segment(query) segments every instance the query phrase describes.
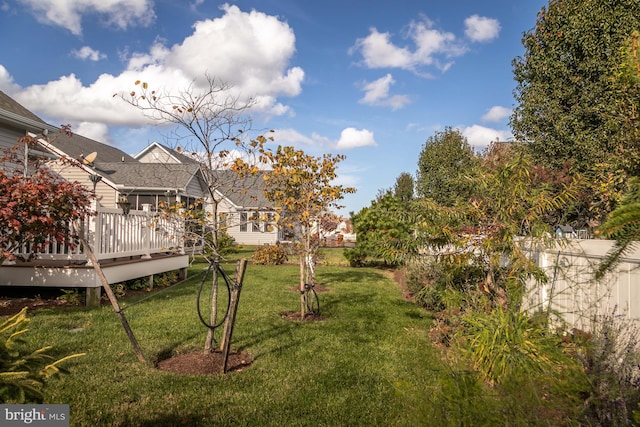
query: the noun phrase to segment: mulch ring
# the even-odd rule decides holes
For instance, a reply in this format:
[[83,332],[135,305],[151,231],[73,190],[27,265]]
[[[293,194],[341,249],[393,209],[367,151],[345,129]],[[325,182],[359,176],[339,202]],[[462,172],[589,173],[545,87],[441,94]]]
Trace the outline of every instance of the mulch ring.
[[[162,371],[185,375],[211,375],[223,373],[223,353],[219,351],[209,353],[202,350],[199,350],[189,353],[180,354],[157,362],[156,367]],[[227,366],[227,372],[239,372],[249,368],[254,359],[248,353],[240,352],[231,352],[228,357]]]

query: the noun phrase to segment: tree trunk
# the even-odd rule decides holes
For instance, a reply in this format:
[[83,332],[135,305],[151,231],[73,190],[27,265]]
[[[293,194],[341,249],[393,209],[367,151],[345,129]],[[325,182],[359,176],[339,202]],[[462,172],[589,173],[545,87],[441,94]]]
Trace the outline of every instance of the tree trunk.
[[[215,325],[218,313],[217,306],[219,285],[217,268],[213,268],[212,271],[213,276],[212,279],[212,289],[210,305],[211,309],[209,325]],[[218,250],[218,204],[216,199],[214,197],[213,210],[213,228],[211,232],[212,233],[213,261],[217,266],[220,261]],[[207,353],[214,351],[214,329],[209,328],[207,332],[207,336],[205,341],[204,352]]]
[[299,257],[300,271],[300,297],[301,309],[300,313],[301,315],[301,319],[304,319],[306,312],[305,296],[304,294],[305,278],[304,257],[301,253]]
[[[211,270],[213,274],[212,283],[212,292],[210,306],[211,306],[211,310],[209,322],[210,325],[215,325],[217,322],[217,305],[219,285],[218,280],[218,276],[217,267]],[[214,329],[208,328],[207,335],[204,350],[205,353],[210,353],[214,351]],[[217,263],[219,261],[213,261]]]

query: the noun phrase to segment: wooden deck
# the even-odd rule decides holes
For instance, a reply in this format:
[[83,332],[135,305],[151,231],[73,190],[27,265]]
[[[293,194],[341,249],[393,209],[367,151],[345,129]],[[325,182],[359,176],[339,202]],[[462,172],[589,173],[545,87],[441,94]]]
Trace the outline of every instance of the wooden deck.
[[[109,284],[147,277],[152,281],[154,275],[170,271],[179,270],[185,279],[189,259],[180,244],[180,228],[177,224],[154,217],[152,213],[144,211],[132,211],[126,216],[119,210],[101,208],[84,226],[85,237],[92,249]],[[0,264],[0,287],[5,286],[53,287],[58,288],[86,288],[87,305],[93,306],[99,304],[102,284],[94,266],[90,263],[81,247],[71,248],[60,245],[52,245],[46,252],[37,254],[30,262],[17,262]],[[20,255],[28,255],[28,248],[22,248]]]

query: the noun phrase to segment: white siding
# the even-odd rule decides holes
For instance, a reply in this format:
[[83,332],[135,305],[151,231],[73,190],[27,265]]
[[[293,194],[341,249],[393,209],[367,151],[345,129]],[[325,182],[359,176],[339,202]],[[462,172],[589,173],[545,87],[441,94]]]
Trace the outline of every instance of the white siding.
[[[89,189],[93,189],[93,184],[89,177],[89,173],[78,167],[60,164],[62,163],[55,161],[57,162],[49,162],[48,166],[65,179],[71,182],[76,181],[87,187]],[[117,207],[116,203],[118,192],[110,185],[101,180],[96,186],[96,190],[97,200],[100,206],[108,208],[115,208]]]
[[170,155],[170,154],[163,150],[159,147],[153,146],[150,150],[142,155],[138,160],[139,162],[144,163],[180,163]]

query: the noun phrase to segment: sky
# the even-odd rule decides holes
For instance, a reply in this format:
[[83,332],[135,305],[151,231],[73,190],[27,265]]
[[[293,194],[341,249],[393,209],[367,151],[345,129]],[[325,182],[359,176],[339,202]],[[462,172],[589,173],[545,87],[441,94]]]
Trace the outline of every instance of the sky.
[[428,138],[448,127],[457,128],[478,151],[492,142],[513,140],[508,123],[514,104],[512,59],[523,54],[522,35],[534,27],[537,13],[549,3],[541,0],[340,0],[227,0],[0,0],[0,89],[52,125],[72,124],[72,131],[135,155],[154,140],[165,144],[169,129],[154,123],[113,94],[128,94],[137,80],[170,92],[198,86],[207,75],[227,84],[239,99],[254,99],[249,113],[255,130],[274,130],[275,145],[293,146],[317,157],[326,153],[345,155],[338,167],[337,184],[353,187],[358,191],[345,197],[340,213],[346,215],[370,205],[380,191],[392,188],[400,173],[416,174],[418,157]]

